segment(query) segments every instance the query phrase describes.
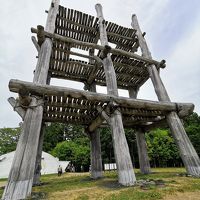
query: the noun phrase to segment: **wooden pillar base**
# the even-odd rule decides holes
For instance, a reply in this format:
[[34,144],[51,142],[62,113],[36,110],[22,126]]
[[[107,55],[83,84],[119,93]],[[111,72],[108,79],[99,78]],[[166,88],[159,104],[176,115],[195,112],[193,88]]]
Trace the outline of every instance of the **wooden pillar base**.
[[138,152],[140,168],[141,173],[143,174],[147,174],[151,173],[149,160],[147,150],[147,145],[145,140],[145,136],[144,132],[140,129],[139,128],[136,132],[136,137]]
[[200,177],[200,160],[197,153],[187,135],[181,121],[178,116],[176,112],[171,112],[171,113],[167,115],[167,121],[172,133],[172,134],[179,149],[180,155],[184,164],[186,168],[187,173],[191,175],[196,177]]
[[[33,107],[28,109],[26,113],[22,130],[13,161],[8,180],[8,182],[4,191],[3,198],[1,199],[7,200],[24,199],[31,194],[32,185],[33,181],[33,177],[35,168],[35,164],[38,144],[41,126],[43,113],[43,106]],[[30,106],[36,106],[39,100],[35,98],[33,98]]]
[[131,186],[135,184],[136,180],[136,178],[133,170],[133,166],[132,164],[128,146],[125,135],[122,122],[122,118],[121,113],[117,110],[116,110],[111,117],[111,121],[112,137],[113,141],[115,158],[117,166],[118,176],[118,182],[123,185],[126,186]]
[[91,178],[94,179],[102,178],[103,176],[102,164],[101,151],[100,134],[98,130],[97,130],[92,133],[90,133],[90,138],[91,154]]

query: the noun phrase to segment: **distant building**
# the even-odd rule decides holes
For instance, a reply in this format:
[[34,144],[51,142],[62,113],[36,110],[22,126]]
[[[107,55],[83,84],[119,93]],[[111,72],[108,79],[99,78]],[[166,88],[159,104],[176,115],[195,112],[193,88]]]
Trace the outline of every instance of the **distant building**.
[[[68,165],[69,163],[69,161],[59,161],[59,159],[45,152],[42,152],[42,161],[41,166],[42,164],[41,174],[52,174],[57,173],[57,169],[59,165],[61,165],[63,170],[63,172]],[[8,153],[0,156],[0,178],[8,178],[9,173],[11,168],[13,158],[14,158],[15,151]]]

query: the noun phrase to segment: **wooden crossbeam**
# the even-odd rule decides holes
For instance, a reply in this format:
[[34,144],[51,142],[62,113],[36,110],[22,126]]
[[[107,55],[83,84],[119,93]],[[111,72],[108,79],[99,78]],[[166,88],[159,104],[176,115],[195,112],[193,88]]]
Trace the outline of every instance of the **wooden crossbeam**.
[[61,87],[55,86],[45,85],[23,81],[12,79],[11,79],[9,83],[9,87],[10,91],[18,93],[20,93],[20,90],[25,90],[30,93],[36,95],[43,96],[45,95],[69,97],[68,96],[75,98],[86,99],[94,102],[97,101],[104,103],[115,102],[119,106],[140,109],[155,110],[168,112],[169,111],[179,111],[177,112],[183,111],[191,114],[194,108],[194,104],[190,103],[182,103],[164,102],[160,102],[145,100],[135,99],[131,99],[123,97],[119,97],[111,95],[101,94],[74,89],[69,88],[65,87]]
[[[76,44],[76,45],[85,46],[89,48],[92,48],[100,50],[104,50],[105,47],[104,46],[92,43],[86,42],[81,41],[77,40],[71,38],[58,35],[59,34],[50,33],[46,31],[44,31],[45,36],[49,37],[50,38],[54,38],[54,39],[69,43]],[[159,64],[161,63],[155,60],[146,58],[130,52],[128,52],[118,49],[111,48],[110,52],[113,54],[120,55],[136,59],[146,62],[149,64],[153,64],[158,65],[161,67],[163,66]],[[31,28],[31,32],[34,33],[38,33],[38,29],[34,28]]]

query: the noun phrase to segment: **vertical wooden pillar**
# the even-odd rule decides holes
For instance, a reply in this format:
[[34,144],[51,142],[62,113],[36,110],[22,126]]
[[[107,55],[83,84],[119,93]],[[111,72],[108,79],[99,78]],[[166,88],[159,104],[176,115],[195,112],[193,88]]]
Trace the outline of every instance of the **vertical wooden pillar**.
[[[117,166],[118,174],[118,180],[120,184],[127,186],[134,185],[134,184],[136,180],[130,155],[129,150],[124,131],[122,120],[122,116],[119,110],[115,110],[113,114],[111,116],[111,127],[113,142],[115,158]],[[111,58],[110,54],[108,53],[103,59],[103,64],[106,78],[107,90],[108,94],[115,95],[113,96],[118,96],[118,92],[117,85],[116,76]],[[97,12],[97,16],[99,20],[100,40],[102,45],[104,46],[108,45],[108,41],[107,37],[105,21],[103,15],[102,11],[102,7],[100,4],[96,4],[95,8]]]
[[[171,112],[167,116],[166,115],[168,124],[171,130],[172,134],[179,149],[180,155],[186,168],[188,174],[190,174],[194,176],[200,177],[200,160],[196,152],[185,131],[180,119],[179,118],[176,112]],[[150,77],[154,86],[159,101],[170,101],[170,99],[165,88],[163,83],[160,77],[157,69],[155,65],[149,65],[147,69],[150,75]],[[132,27],[138,31],[136,33],[138,38],[140,47],[141,47],[142,55],[143,56],[147,58],[152,58],[151,54],[149,50],[146,42],[143,36],[138,23],[136,15],[132,15]]]
[[[38,146],[43,114],[43,107],[41,99],[37,97],[32,97],[32,100],[30,104],[31,108],[28,108],[24,119],[24,123],[19,140],[16,151],[11,168],[9,176],[7,185],[6,185],[2,199],[9,200],[24,199],[31,194],[34,173]],[[38,61],[35,73],[33,82],[42,84],[46,84],[48,72],[51,53],[52,47],[52,43],[51,39],[47,38],[42,44],[40,49]],[[57,11],[58,13],[59,0],[53,0],[49,11],[46,25],[45,30],[49,32],[53,33],[55,28],[55,22]]]
[[[102,178],[103,176],[102,164],[101,149],[100,133],[98,129],[91,133],[88,133],[90,140],[90,146],[91,154],[90,152],[91,164],[91,178],[95,179]],[[96,92],[96,86],[95,84],[91,84],[89,90],[89,91],[94,92]]]
[[101,152],[101,148],[100,135],[99,130],[95,130],[93,133],[89,133],[90,141],[91,155],[90,153],[91,159],[91,178],[95,179],[102,178],[103,176],[102,163]]
[[136,137],[138,152],[140,168],[141,173],[146,174],[147,174],[151,173],[149,159],[147,150],[147,146],[145,138],[145,134],[143,130],[140,128],[139,127],[136,131]]
[[[43,123],[41,128],[39,140],[38,145],[36,160],[34,175],[33,182],[34,187],[36,185],[40,185],[41,183],[40,184],[41,168],[42,170],[41,162],[42,156],[43,144],[45,131],[46,125],[47,124]],[[50,86],[51,76],[49,72],[47,76],[47,80],[46,84]]]
[[43,145],[45,130],[45,124],[42,124],[41,130],[40,133],[39,142],[37,152],[35,167],[33,182],[33,185],[40,185],[40,181],[41,171],[42,167],[41,166],[42,153]]
[[[138,151],[139,161],[140,169],[141,173],[145,174],[149,174],[151,172],[150,170],[150,166],[148,154],[146,141],[145,139],[145,135],[144,131],[140,128],[139,127],[136,131],[136,138]],[[139,90],[133,89],[129,89],[129,97],[135,99],[136,99],[138,91]]]

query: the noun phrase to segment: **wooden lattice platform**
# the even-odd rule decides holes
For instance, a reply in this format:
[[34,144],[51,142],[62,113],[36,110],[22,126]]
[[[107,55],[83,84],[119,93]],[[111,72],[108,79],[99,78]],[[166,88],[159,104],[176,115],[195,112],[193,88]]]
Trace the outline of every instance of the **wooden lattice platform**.
[[151,125],[155,122],[158,122],[164,120],[167,114],[172,111],[177,111],[181,117],[190,114],[193,110],[194,106],[193,104],[189,104],[166,102],[160,102],[144,100],[126,98],[122,97],[116,97],[111,95],[101,94],[73,89],[64,87],[48,86],[44,86],[27,82],[16,80],[11,80],[9,86],[11,91],[26,94],[26,98],[29,96],[36,95],[42,98],[44,102],[44,109],[43,120],[47,122],[59,122],[83,125],[86,126],[90,126],[96,119],[101,118],[102,111],[106,113],[110,117],[114,110],[118,109],[122,114],[123,122],[125,126],[131,126],[142,125],[144,126]]
[[[87,51],[91,49],[89,46],[78,44],[65,42],[54,37],[53,50],[51,58],[49,72],[50,70],[51,77],[71,80],[85,82],[83,83],[89,84],[92,82],[98,85],[106,86],[105,74],[102,63],[97,66],[97,62],[91,62],[88,56],[84,56],[88,58],[88,62],[82,61],[81,58],[78,60],[71,59],[71,55],[78,55],[77,53],[73,54],[73,52],[69,49],[74,48],[81,49]],[[79,41],[90,43],[97,43],[99,39],[99,31],[98,18],[72,9],[68,9],[61,6],[59,6],[59,12],[56,18],[55,34],[73,39]],[[149,74],[146,68],[150,63],[141,59],[136,59],[125,56],[117,55],[112,54],[111,56],[116,74],[117,84],[119,88],[125,88],[129,87],[136,88],[140,87],[149,77]],[[138,47],[138,40],[136,36],[136,30],[129,28],[123,27],[111,22],[105,21],[108,38],[108,43],[116,45],[115,49],[121,50],[133,53],[137,51]],[[101,51],[97,51],[96,55],[99,56]]]

